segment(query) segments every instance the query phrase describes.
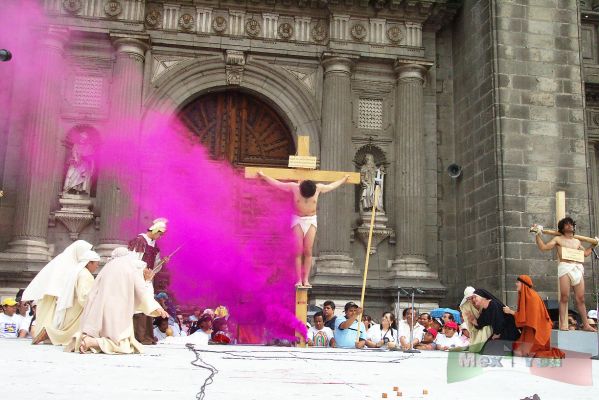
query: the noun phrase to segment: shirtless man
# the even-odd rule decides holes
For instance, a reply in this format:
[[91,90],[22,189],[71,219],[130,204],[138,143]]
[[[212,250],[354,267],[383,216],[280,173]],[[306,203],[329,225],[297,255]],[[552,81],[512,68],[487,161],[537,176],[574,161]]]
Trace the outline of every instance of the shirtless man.
[[291,226],[298,241],[298,252],[296,255],[296,267],[297,281],[296,286],[310,287],[309,278],[312,262],[312,251],[317,228],[317,204],[319,195],[333,190],[344,184],[349,178],[349,174],[337,181],[327,184],[316,183],[310,180],[306,180],[298,182],[282,182],[267,176],[260,170],[257,174],[268,183],[277,188],[285,191],[293,193],[296,215],[294,215]]
[[543,251],[548,251],[557,247],[559,288],[560,294],[559,308],[560,318],[560,330],[568,330],[568,304],[570,289],[572,287],[575,295],[575,299],[579,312],[581,316],[583,325],[582,329],[588,331],[597,331],[588,323],[584,297],[585,290],[584,283],[584,270],[582,264],[562,258],[562,248],[567,248],[580,250],[584,251],[584,256],[587,257],[592,253],[592,247],[584,248],[579,240],[574,238],[576,223],[572,218],[566,217],[558,222],[558,230],[563,236],[556,236],[546,243],[542,240],[543,227],[535,224],[531,229],[536,235],[536,243],[539,249]]

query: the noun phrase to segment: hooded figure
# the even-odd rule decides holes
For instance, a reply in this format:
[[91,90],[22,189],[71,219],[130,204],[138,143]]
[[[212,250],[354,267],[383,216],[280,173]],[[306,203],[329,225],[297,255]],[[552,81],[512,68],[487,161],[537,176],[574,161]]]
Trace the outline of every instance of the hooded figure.
[[38,343],[42,341],[46,338],[46,327],[56,327],[54,324],[54,317],[57,299],[69,293],[67,285],[82,260],[85,253],[90,250],[93,246],[89,243],[83,240],[78,240],[73,243],[41,269],[24,291],[22,297],[21,301],[36,301],[37,305],[36,314],[36,331],[32,335],[34,338],[33,343]]
[[[501,301],[485,289],[475,289],[472,303],[481,311],[479,317],[472,321],[474,328],[479,329],[489,326],[492,328],[492,335],[485,346],[483,352],[489,354],[503,354],[505,346],[514,341],[519,337],[519,332],[516,327],[514,317],[511,315],[504,314],[503,308],[506,307]],[[491,343],[497,340],[502,341],[495,344]]]
[[[479,352],[487,341],[492,335],[493,331],[491,326],[486,326],[479,329],[475,328],[472,323],[465,318],[466,323],[470,334],[469,339],[469,351],[475,352]],[[460,310],[465,317],[469,313],[473,315],[477,320],[481,312],[474,306],[474,305],[471,299],[476,289],[471,286],[467,286],[464,291],[464,296],[460,304]]]
[[564,358],[565,354],[558,349],[551,348],[550,343],[552,324],[550,317],[544,303],[536,291],[532,288],[533,284],[531,278],[527,275],[519,275],[516,285],[518,290],[518,310],[515,312],[506,307],[505,312],[514,316],[517,327],[521,328],[522,332],[520,337],[514,344],[514,351],[517,355],[531,357],[554,358]]
[[101,257],[95,252],[90,250],[85,253],[75,269],[71,271],[71,275],[66,282],[64,290],[66,292],[58,298],[54,318],[54,325],[46,328],[47,334],[53,345],[67,345],[73,336],[79,329],[80,319],[90,291],[93,285],[94,279],[93,274],[97,268]]

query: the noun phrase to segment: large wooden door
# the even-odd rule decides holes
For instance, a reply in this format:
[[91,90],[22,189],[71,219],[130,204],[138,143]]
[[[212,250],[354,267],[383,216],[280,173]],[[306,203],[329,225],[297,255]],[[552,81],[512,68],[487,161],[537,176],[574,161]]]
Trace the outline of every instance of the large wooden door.
[[190,131],[197,135],[199,140],[210,152],[215,159],[225,159],[237,166],[255,165],[272,166],[286,166],[290,155],[295,153],[295,146],[291,133],[283,121],[273,108],[255,96],[237,91],[227,91],[204,95],[191,102],[182,109],[180,115],[183,122]]

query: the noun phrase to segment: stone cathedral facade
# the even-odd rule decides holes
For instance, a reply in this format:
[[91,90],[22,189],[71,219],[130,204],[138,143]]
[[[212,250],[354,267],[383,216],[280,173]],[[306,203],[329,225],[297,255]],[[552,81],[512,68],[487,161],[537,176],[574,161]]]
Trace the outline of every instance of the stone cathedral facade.
[[[7,296],[25,285],[46,261],[78,237],[92,242],[104,255],[127,238],[110,229],[122,213],[120,198],[99,170],[95,170],[82,191],[67,188],[68,162],[74,151],[93,160],[94,148],[108,132],[108,122],[143,115],[148,109],[174,113],[199,136],[214,158],[226,160],[235,166],[285,166],[299,135],[306,135],[322,169],[348,171],[380,170],[384,176],[382,210],[375,223],[366,306],[378,310],[394,307],[399,287],[420,287],[417,302],[427,309],[439,305],[455,306],[465,286],[484,287],[507,298],[509,304],[515,304],[515,276],[529,273],[542,295],[556,299],[556,264],[551,254],[538,252],[528,229],[532,222],[555,227],[555,191],[566,190],[568,213],[578,220],[580,234],[597,235],[599,194],[596,147],[599,142],[599,2],[565,0],[107,0],[43,0],[44,9],[52,22],[37,50],[46,59],[67,62],[63,81],[40,81],[41,88],[56,95],[41,97],[35,107],[46,115],[38,143],[51,151],[23,158],[22,153],[23,121],[10,117],[12,110],[0,110],[0,292]],[[359,297],[371,210],[364,206],[362,189],[348,186],[321,198],[310,302],[318,304],[327,298],[342,302]],[[34,171],[40,158],[57,167],[46,184],[34,187],[25,171]],[[589,303],[596,279],[588,261],[585,279]],[[15,109],[24,101],[19,92],[5,91]],[[148,223],[140,217],[140,228]]]

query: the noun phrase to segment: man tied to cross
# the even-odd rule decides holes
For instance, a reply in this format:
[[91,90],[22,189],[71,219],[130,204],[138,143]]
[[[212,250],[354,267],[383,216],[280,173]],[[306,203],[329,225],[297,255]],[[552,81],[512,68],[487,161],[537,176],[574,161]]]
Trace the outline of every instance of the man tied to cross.
[[[588,322],[586,308],[584,300],[585,287],[584,282],[584,268],[582,264],[584,258],[590,255],[594,246],[589,247],[585,249],[582,245],[580,240],[574,237],[576,225],[575,221],[569,217],[565,217],[558,222],[558,230],[560,235],[556,236],[546,243],[542,240],[541,236],[544,232],[542,226],[536,224],[531,227],[531,231],[535,233],[535,238],[538,248],[543,251],[549,251],[555,248],[557,250],[558,266],[559,290],[559,312],[560,330],[568,330],[568,304],[570,288],[573,288],[575,299],[582,321],[582,329],[588,331],[596,331]],[[571,250],[582,254],[575,255],[570,256]],[[596,237],[595,242],[599,242]],[[546,230],[545,233],[551,233]]]
[[[316,170],[317,158],[309,154],[309,136],[298,136],[297,149],[297,155],[289,157],[289,169],[275,168],[245,167],[245,178],[261,178],[276,188],[293,193],[296,214],[293,218],[291,226],[298,240],[299,245],[296,257],[297,287],[305,287],[310,288],[309,277],[312,260],[312,249],[315,238],[317,226],[316,212],[319,195],[333,190],[345,183],[360,184],[360,174],[355,172],[348,172]],[[333,182],[328,184],[316,183],[316,181],[323,182]],[[296,182],[282,182],[278,180],[288,180]]]
[[317,204],[319,195],[333,190],[345,183],[349,179],[349,175],[344,176],[343,178],[329,184],[316,183],[311,180],[304,180],[298,183],[294,182],[281,182],[266,175],[260,170],[257,174],[267,182],[278,189],[290,192],[293,194],[296,213],[293,217],[291,226],[299,244],[296,256],[296,265],[297,281],[296,286],[310,287],[309,278],[312,262],[312,251],[317,229]]

